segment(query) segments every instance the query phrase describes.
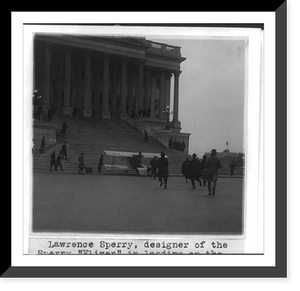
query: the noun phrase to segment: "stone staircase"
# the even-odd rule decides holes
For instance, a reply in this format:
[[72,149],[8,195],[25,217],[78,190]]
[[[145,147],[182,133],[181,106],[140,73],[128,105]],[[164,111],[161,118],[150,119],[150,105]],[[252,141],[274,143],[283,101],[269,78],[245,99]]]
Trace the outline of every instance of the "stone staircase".
[[[143,134],[126,121],[116,120],[106,120],[90,118],[57,115],[53,117],[52,123],[57,126],[57,144],[47,147],[44,154],[35,153],[33,160],[33,169],[37,172],[48,172],[51,153],[55,151],[57,156],[64,142],[67,141],[67,149],[68,161],[62,159],[62,165],[65,173],[77,173],[78,169],[78,157],[83,151],[86,166],[92,167],[94,172],[97,172],[98,162],[101,154],[104,154],[104,164],[111,164],[113,158],[105,155],[104,150],[114,151],[159,153],[163,151],[168,155],[169,163],[169,168],[170,174],[180,174],[181,166],[187,155],[171,149],[168,149],[153,137],[149,137],[149,143],[144,143]],[[124,174],[125,171],[106,169],[104,165],[102,173]],[[61,137],[60,130],[64,120],[68,126],[65,137]],[[117,165],[121,164],[125,165],[127,164],[118,157],[114,159]],[[136,170],[130,170],[127,174],[136,174]],[[147,159],[145,163],[150,162]]]

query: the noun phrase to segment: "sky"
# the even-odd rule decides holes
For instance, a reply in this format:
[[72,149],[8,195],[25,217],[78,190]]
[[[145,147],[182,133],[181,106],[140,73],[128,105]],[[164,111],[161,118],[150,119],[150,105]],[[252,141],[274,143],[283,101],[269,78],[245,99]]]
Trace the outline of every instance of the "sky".
[[200,156],[214,148],[219,152],[227,149],[226,141],[228,144],[228,149],[232,152],[244,152],[243,140],[244,134],[244,83],[245,67],[244,40],[216,38],[212,39],[178,39],[158,39],[158,41],[181,47],[181,55],[187,59],[181,63],[181,71],[179,85],[179,118],[182,128],[181,132],[191,133],[189,153],[195,153]]

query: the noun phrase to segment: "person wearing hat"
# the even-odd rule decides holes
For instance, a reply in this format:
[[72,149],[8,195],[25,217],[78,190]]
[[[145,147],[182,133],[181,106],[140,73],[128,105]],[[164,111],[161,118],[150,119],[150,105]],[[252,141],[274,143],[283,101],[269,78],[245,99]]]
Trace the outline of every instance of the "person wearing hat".
[[[209,191],[208,195],[215,195],[216,188],[216,184],[218,177],[218,169],[222,167],[222,165],[220,161],[216,156],[217,152],[216,149],[212,149],[210,157],[208,158],[206,164],[205,169],[202,174],[201,179],[206,180],[208,183],[208,191]],[[212,184],[213,182],[213,186]]]
[[158,160],[157,167],[158,165],[158,174],[160,185],[161,187],[163,184],[163,180],[165,185],[164,188],[165,190],[167,187],[167,183],[169,174],[168,167],[169,165],[168,160],[165,156],[165,153],[163,152],[162,151],[161,156]]
[[195,189],[195,180],[199,182],[200,186],[202,186],[202,184],[200,178],[201,163],[200,162],[197,158],[197,155],[195,153],[192,155],[192,159],[189,164],[189,170],[191,174],[190,177],[192,185],[192,189]]

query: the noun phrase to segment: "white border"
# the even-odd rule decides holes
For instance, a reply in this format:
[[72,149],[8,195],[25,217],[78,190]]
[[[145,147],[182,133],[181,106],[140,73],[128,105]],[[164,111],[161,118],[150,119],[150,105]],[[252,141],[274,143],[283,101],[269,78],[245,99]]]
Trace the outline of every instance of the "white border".
[[[183,20],[183,14],[186,14],[186,21],[190,23],[200,23],[210,22],[221,23],[231,22],[243,23],[253,22],[264,23],[265,27],[264,33],[265,43],[265,90],[265,103],[268,109],[264,111],[264,129],[268,128],[264,133],[265,148],[269,151],[264,151],[264,155],[261,160],[268,164],[268,171],[265,175],[265,205],[269,205],[265,209],[265,246],[263,256],[228,255],[224,256],[200,256],[201,260],[196,256],[191,257],[183,256],[179,258],[177,256],[149,257],[145,260],[144,256],[135,257],[131,256],[111,256],[94,259],[90,257],[68,257],[68,263],[65,257],[26,256],[22,255],[23,250],[22,243],[22,218],[23,208],[21,196],[25,173],[17,166],[23,158],[22,154],[16,149],[11,149],[16,155],[12,157],[13,170],[12,181],[12,266],[22,266],[81,265],[89,266],[140,265],[155,266],[159,265],[202,266],[211,266],[215,265],[222,266],[274,266],[275,244],[275,184],[274,180],[275,160],[275,73],[275,13],[164,13],[161,19],[162,14],[155,13],[155,19],[151,13],[125,13],[127,16],[118,13],[117,18],[120,23],[131,22],[134,18],[134,22],[149,23],[155,21],[161,23],[178,23],[178,19]],[[12,20],[12,106],[13,110],[12,127],[13,134],[12,139],[12,145],[17,145],[17,138],[23,135],[23,129],[20,125],[24,120],[23,112],[22,103],[19,96],[23,95],[22,89],[23,75],[19,65],[23,63],[22,52],[22,23],[37,22],[53,22],[53,13],[12,13]],[[55,13],[55,21],[60,23],[81,22],[94,22],[99,23],[99,18],[102,22],[115,22],[116,13],[81,13],[79,18],[77,13]],[[256,233],[256,226],[261,227],[260,222],[253,226],[251,231]],[[212,29],[207,29],[212,33]],[[257,241],[248,243],[256,243]]]

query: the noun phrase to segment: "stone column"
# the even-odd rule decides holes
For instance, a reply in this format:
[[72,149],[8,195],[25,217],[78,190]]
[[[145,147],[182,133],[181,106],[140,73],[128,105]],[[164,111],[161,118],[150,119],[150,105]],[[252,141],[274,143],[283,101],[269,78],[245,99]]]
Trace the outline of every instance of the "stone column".
[[86,49],[85,57],[85,61],[84,80],[84,117],[92,117],[91,98],[91,92],[90,88],[91,84],[91,51],[87,50]]
[[174,95],[173,112],[173,119],[172,124],[173,128],[180,130],[181,128],[181,124],[179,120],[178,120],[179,102],[179,76],[181,72],[182,71],[175,71],[174,74]]
[[155,93],[156,91],[156,86],[157,80],[155,76],[154,76],[150,79],[152,79],[151,86],[151,109],[150,107],[151,111],[151,118],[156,118],[156,114],[155,103],[157,97]]
[[100,85],[101,67],[101,61],[99,55],[96,57],[94,72],[95,77],[94,78],[95,82],[94,101],[94,117],[99,117],[100,98]]
[[117,117],[117,80],[118,69],[117,64],[116,62],[112,62],[112,80],[111,97],[111,118],[112,118],[116,119]]
[[109,54],[105,53],[104,55],[103,74],[103,88],[102,107],[102,118],[105,119],[109,119],[111,118],[111,114],[109,110],[109,72],[110,58]]
[[121,73],[121,87],[120,106],[120,113],[121,111],[120,118],[123,119],[128,119],[128,115],[126,111],[126,106],[127,88],[127,68],[128,58],[124,57],[122,58]]
[[166,92],[165,107],[170,106],[170,91],[171,79],[171,75],[172,77],[171,73],[168,72],[166,75]]
[[144,74],[144,62],[142,61],[139,62],[138,75],[138,90],[137,103],[137,107],[136,109],[138,112],[139,108],[143,109],[143,100],[144,90],[143,86]]
[[[134,92],[134,83],[135,73],[134,68],[131,67],[129,71],[129,76],[128,93],[128,113],[131,117],[131,113],[134,108],[133,109]],[[135,113],[137,113],[136,111]]]
[[64,101],[63,114],[71,116],[72,115],[72,111],[70,105],[70,98],[71,78],[71,60],[72,56],[71,53],[71,49],[68,47],[66,47],[65,56],[65,62],[64,81]]
[[149,106],[150,96],[150,91],[151,77],[150,70],[149,66],[146,66],[145,69],[145,83],[144,100],[144,106],[148,111],[150,104]]
[[163,69],[162,68],[160,76],[159,91],[159,118],[163,118],[164,116],[163,111],[165,110],[164,106],[165,106],[164,102],[166,93],[165,95],[166,90],[165,85],[165,70]]
[[51,75],[51,44],[47,42],[46,45],[45,55],[44,66],[44,79],[42,101],[43,99],[43,105],[42,105],[44,112],[49,109],[50,105],[50,95],[51,89],[50,91],[51,79],[50,81]]

